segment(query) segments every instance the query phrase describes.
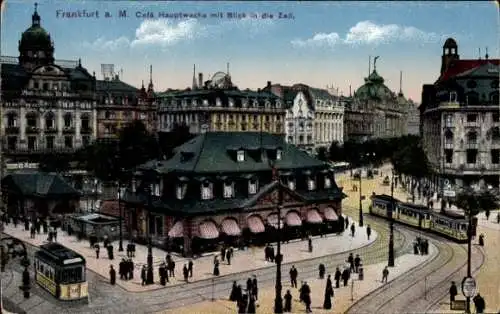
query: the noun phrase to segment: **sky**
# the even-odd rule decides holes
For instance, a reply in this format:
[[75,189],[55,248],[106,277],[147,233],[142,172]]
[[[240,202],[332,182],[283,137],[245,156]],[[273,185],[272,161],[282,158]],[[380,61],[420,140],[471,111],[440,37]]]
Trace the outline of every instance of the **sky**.
[[[228,62],[233,83],[242,89],[255,89],[264,87],[268,81],[285,85],[301,83],[320,88],[332,85],[345,95],[349,95],[350,85],[353,92],[363,84],[369,68],[369,57],[379,56],[376,66],[379,74],[385,78],[387,86],[397,93],[400,87],[400,70],[403,74],[402,90],[406,96],[420,103],[422,85],[434,82],[439,75],[443,42],[450,36],[456,39],[461,59],[475,59],[479,57],[479,48],[483,57],[487,46],[490,58],[499,58],[499,8],[494,1],[460,2],[288,2],[158,1],[38,1],[38,10],[42,25],[50,34],[54,42],[56,59],[75,60],[81,58],[83,66],[101,78],[101,64],[114,64],[115,71],[123,81],[140,88],[142,80],[149,82],[149,66],[153,66],[153,81],[156,92],[168,89],[191,87],[194,63],[198,72],[203,72],[205,80],[218,71],[226,71]],[[18,56],[18,42],[22,33],[30,26],[35,1],[7,0],[2,6],[1,55]],[[119,17],[124,10],[126,16]]]

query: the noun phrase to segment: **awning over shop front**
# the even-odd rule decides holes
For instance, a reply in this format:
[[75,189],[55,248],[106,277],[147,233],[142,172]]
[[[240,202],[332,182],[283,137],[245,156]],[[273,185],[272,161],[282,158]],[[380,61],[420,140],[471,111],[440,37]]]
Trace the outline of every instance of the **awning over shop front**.
[[331,221],[337,221],[339,220],[338,216],[333,208],[329,207],[327,207],[324,211],[324,215],[326,220]]
[[168,233],[168,236],[171,238],[178,238],[183,237],[183,222],[181,221],[177,221],[173,226]]
[[230,236],[239,236],[241,233],[241,231],[236,220],[232,218],[228,218],[224,220],[223,219],[221,226],[222,232]]
[[307,221],[310,223],[315,224],[322,223],[323,221],[322,217],[316,209],[310,209],[307,214]]
[[[276,213],[272,213],[274,214],[270,214],[267,218],[267,221],[269,225],[276,229],[278,229],[278,216]],[[280,225],[280,229],[283,229],[284,223],[283,219],[282,219],[279,221]]]
[[210,221],[205,221],[201,223],[200,222],[199,228],[200,234],[200,238],[207,239],[215,239],[219,237],[219,232],[214,222]]
[[297,212],[291,211],[292,212],[288,212],[285,219],[286,224],[291,227],[300,226],[302,225],[302,221],[300,217]]
[[254,233],[261,233],[265,231],[265,227],[261,217],[257,215],[253,215],[247,218],[247,220],[248,226],[251,232]]

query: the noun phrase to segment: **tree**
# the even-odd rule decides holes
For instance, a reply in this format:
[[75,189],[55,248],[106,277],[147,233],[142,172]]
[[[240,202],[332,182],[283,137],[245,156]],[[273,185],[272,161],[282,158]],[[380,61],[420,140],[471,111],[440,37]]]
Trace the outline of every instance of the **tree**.
[[317,159],[321,160],[322,161],[327,162],[328,160],[328,155],[327,148],[322,146],[317,149]]
[[41,156],[39,160],[39,169],[46,172],[65,172],[70,169],[70,162],[73,156],[72,155],[57,153],[52,154],[46,154]]
[[333,141],[330,146],[328,150],[328,156],[331,161],[344,161],[346,160],[345,156],[345,152],[343,146],[337,141]]
[[157,140],[153,135],[149,133],[145,125],[140,120],[135,120],[129,125],[121,130],[119,138],[116,156],[116,160],[118,163],[119,169],[124,169],[129,170],[149,160],[159,157],[159,152]]
[[489,212],[492,210],[496,209],[498,205],[496,197],[488,190],[483,190],[475,191],[471,188],[467,188],[457,195],[455,202],[458,207],[461,208],[469,215],[475,216],[481,211]]
[[185,123],[179,124],[176,123],[170,132],[163,132],[159,133],[159,144],[162,156],[168,158],[172,155],[174,148],[180,146],[191,139],[196,136],[190,133],[189,128]]

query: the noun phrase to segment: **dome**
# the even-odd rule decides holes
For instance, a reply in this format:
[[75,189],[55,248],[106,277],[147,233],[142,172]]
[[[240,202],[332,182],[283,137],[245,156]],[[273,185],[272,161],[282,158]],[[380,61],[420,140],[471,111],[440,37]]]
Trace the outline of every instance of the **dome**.
[[456,41],[452,38],[448,38],[445,42],[443,48],[458,48]]
[[32,16],[32,26],[27,29],[27,30],[23,32],[19,45],[20,48],[36,48],[44,50],[44,49],[48,49],[52,48],[52,44],[50,36],[46,30],[42,28],[40,22],[41,20],[39,15],[37,12],[36,3],[35,6],[35,10]]
[[380,100],[394,97],[393,96],[393,92],[384,84],[384,78],[379,75],[375,69],[368,78],[365,78],[365,84],[358,88],[355,93],[355,97],[359,99],[380,99]]

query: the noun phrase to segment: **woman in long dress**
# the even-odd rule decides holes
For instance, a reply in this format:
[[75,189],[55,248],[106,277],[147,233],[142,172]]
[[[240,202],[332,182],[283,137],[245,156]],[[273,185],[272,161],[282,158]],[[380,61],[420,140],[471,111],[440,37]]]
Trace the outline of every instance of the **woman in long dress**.
[[323,308],[326,309],[330,309],[332,308],[332,304],[331,297],[333,297],[334,294],[332,285],[331,284],[331,280],[329,285],[328,282],[325,288],[325,296]]

